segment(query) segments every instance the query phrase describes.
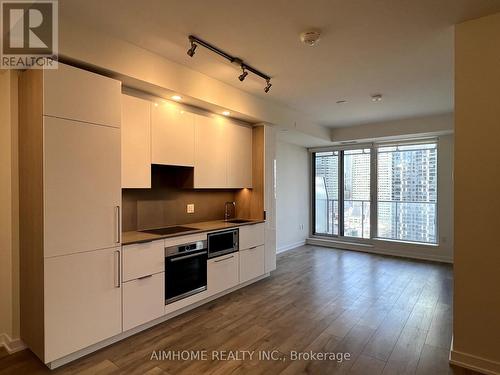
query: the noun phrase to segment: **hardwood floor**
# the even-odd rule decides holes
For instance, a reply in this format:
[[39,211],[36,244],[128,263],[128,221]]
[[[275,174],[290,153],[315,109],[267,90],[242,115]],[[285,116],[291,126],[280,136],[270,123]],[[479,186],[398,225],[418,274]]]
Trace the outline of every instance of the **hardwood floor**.
[[[56,370],[53,374],[219,374],[238,373],[261,374],[331,374],[338,373],[361,374],[473,374],[473,372],[448,366],[448,355],[452,331],[452,268],[448,265],[416,261],[310,246],[304,246],[279,255],[278,268],[271,277],[237,291]],[[27,350],[0,359],[0,374],[39,374],[51,372]],[[210,358],[212,353],[224,351],[278,351],[280,360],[258,360],[256,352],[253,358],[223,361]],[[207,350],[209,360],[151,360],[152,354],[166,351]],[[293,360],[293,351],[302,352],[304,356],[311,352],[350,353],[350,359],[342,362],[304,358]]]

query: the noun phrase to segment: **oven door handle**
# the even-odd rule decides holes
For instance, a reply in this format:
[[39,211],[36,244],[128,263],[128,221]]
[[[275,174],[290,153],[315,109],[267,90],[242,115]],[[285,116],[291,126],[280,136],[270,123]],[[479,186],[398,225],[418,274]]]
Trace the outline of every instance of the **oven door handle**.
[[207,253],[207,251],[203,251],[205,252],[199,252],[197,253],[174,258],[168,259],[170,262],[174,262],[178,261],[195,257],[202,255],[208,254]]

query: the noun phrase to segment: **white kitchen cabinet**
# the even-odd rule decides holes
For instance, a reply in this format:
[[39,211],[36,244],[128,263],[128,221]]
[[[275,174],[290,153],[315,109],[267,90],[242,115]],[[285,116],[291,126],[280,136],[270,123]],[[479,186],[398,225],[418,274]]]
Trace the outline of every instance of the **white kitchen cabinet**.
[[242,250],[262,245],[265,243],[265,232],[264,223],[257,223],[259,224],[245,225],[239,227],[239,249]]
[[223,188],[227,186],[227,165],[226,161],[227,149],[227,129],[228,123],[225,118],[215,117],[209,117],[195,114],[195,151],[194,184],[194,188]]
[[165,281],[165,274],[163,272],[155,274],[149,275],[123,283],[123,330],[125,331],[160,317],[164,315],[165,305],[165,295],[164,291]]
[[119,244],[121,235],[120,220],[121,191],[120,162],[120,129],[57,118],[44,116],[44,179],[43,183],[44,199],[44,257],[55,256],[112,247]]
[[57,257],[46,258],[44,262],[45,284],[44,289],[45,331],[45,363],[57,359],[122,332],[121,297],[120,281],[119,277],[120,269],[120,247],[111,248]]
[[135,279],[164,271],[165,267],[165,257],[164,253],[165,243],[164,239],[150,242],[134,244],[123,246],[123,281],[127,281]]
[[183,166],[194,166],[195,159],[194,152],[195,137],[194,128],[194,114],[186,111],[174,103],[164,102],[152,105],[152,126],[151,145],[152,155],[151,160],[152,164]]
[[231,254],[221,256],[213,259],[209,259],[207,265],[207,288],[210,295],[214,295],[239,284],[239,253],[236,252]]
[[43,71],[43,114],[52,116],[120,128],[121,120],[121,82],[107,77],[61,63],[59,63],[57,69]]
[[240,283],[243,283],[263,275],[265,272],[265,254],[264,245],[261,245],[244,250],[240,250],[239,255],[239,261]]
[[121,85],[118,81],[60,63],[58,70],[27,70],[19,74],[19,171],[20,283],[22,287],[20,298],[21,340],[46,364],[121,333],[122,325],[120,274],[120,246],[121,164],[120,159]]
[[122,188],[151,188],[151,102],[128,95],[122,95],[122,113],[121,136],[121,150],[122,160],[121,164],[122,172]]
[[229,123],[226,129],[227,161],[227,188],[252,188],[252,130],[251,126]]

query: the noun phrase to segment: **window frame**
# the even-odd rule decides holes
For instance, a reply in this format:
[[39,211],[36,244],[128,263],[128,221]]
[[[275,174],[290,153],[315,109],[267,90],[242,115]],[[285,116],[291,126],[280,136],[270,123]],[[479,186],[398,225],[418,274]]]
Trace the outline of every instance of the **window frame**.
[[[309,148],[309,153],[311,169],[311,198],[310,203],[311,207],[310,236],[314,238],[335,240],[365,244],[370,244],[374,241],[417,245],[435,247],[440,245],[439,205],[440,185],[439,187],[440,153],[439,137],[432,137],[430,138],[419,138],[363,143],[351,143],[344,145],[336,145],[327,147]],[[378,149],[383,147],[425,144],[436,143],[436,149],[437,158],[436,167],[436,178],[435,227],[435,234],[436,242],[425,242],[404,240],[378,237]],[[344,150],[363,149],[370,149],[370,238],[363,238],[347,236],[344,235]],[[315,184],[316,174],[316,163],[315,154],[321,152],[332,152],[339,151],[338,162],[338,191],[339,223],[338,234],[317,233],[315,228],[316,224],[316,188]]]

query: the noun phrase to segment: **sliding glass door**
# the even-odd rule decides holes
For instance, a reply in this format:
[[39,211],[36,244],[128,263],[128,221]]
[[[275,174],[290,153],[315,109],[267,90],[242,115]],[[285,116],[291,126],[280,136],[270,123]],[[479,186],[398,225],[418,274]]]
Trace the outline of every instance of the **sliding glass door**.
[[355,237],[360,238],[370,238],[370,185],[371,154],[370,148],[361,149],[319,152],[313,154],[315,175],[314,188],[314,200],[315,234],[322,235]]
[[315,201],[314,205],[315,217],[315,233],[323,235],[339,235],[339,182],[338,178],[339,174],[339,151],[332,151],[330,152],[319,152],[314,154],[315,183]]
[[371,152],[369,148],[367,149],[356,149],[343,151],[343,208],[344,212],[343,229],[343,235],[347,237],[370,238],[370,204],[371,180],[370,176],[371,164]]

